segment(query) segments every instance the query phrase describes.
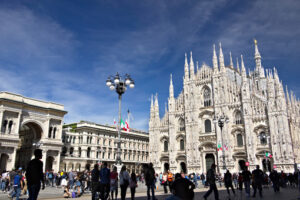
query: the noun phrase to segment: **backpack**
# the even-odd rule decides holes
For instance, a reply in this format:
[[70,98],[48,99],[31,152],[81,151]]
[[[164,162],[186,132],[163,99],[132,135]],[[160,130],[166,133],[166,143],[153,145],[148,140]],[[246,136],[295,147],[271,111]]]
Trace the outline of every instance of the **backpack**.
[[173,180],[173,175],[170,171],[167,176],[167,178],[168,182],[172,182]]

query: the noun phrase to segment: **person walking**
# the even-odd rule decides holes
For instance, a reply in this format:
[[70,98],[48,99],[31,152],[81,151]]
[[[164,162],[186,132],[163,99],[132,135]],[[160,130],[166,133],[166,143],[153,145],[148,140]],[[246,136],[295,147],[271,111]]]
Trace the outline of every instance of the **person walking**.
[[229,188],[231,188],[234,195],[235,195],[235,191],[233,187],[232,180],[232,175],[228,169],[227,171],[224,175],[224,180],[225,186],[227,190],[228,195],[230,196],[230,192]]
[[110,183],[111,199],[113,200],[114,198],[114,192],[115,194],[115,199],[117,199],[118,193],[118,177],[117,168],[118,167],[114,166],[113,170],[110,174]]
[[135,199],[135,195],[137,184],[137,178],[135,172],[134,174],[134,170],[131,174],[130,183],[131,196],[131,200],[134,200]]
[[37,200],[38,195],[40,190],[41,184],[42,181],[42,190],[46,189],[45,188],[45,184],[43,172],[43,162],[39,159],[42,159],[42,150],[40,149],[35,149],[34,154],[35,158],[29,162],[26,172],[26,176],[28,188],[29,196],[28,200]]
[[214,163],[211,165],[211,169],[210,169],[207,171],[206,180],[208,182],[209,186],[209,190],[205,193],[204,198],[206,200],[209,195],[210,195],[213,190],[214,192],[215,200],[219,200],[219,197],[217,187],[215,181],[216,181],[216,177],[215,170],[216,166]]
[[153,165],[154,164],[150,163],[145,175],[145,180],[147,188],[147,196],[148,200],[150,200],[150,191],[151,189],[152,196],[152,200],[153,200],[157,199],[155,197],[155,191],[154,193],[155,186],[155,182],[156,178],[155,175],[155,171],[153,167]]
[[130,178],[129,174],[126,170],[126,166],[124,164],[121,169],[119,177],[120,179],[121,196],[121,200],[125,200],[126,196],[126,192],[129,185],[129,182]]
[[256,165],[256,169],[252,171],[253,180],[252,187],[253,185],[254,192],[252,197],[255,197],[256,196],[257,188],[259,191],[259,196],[262,197],[262,186],[264,175],[263,171],[259,169],[259,165]]
[[91,174],[92,188],[92,200],[96,200],[96,195],[98,190],[99,184],[99,165],[97,164],[95,164]]
[[271,181],[272,181],[273,185],[273,188],[275,193],[280,191],[279,180],[280,178],[278,172],[274,169],[273,169],[269,176]]
[[12,198],[16,197],[16,200],[19,200],[20,194],[21,196],[21,191],[23,187],[22,174],[21,170],[20,172],[19,170],[15,176],[14,175],[13,186],[13,192],[11,197],[9,198],[14,199]]
[[250,171],[248,171],[247,167],[245,167],[242,173],[243,180],[244,184],[247,197],[250,197],[250,187],[251,175]]
[[100,198],[101,200],[105,200],[109,197],[110,187],[110,169],[107,168],[107,162],[104,162],[103,164],[103,168],[101,168],[100,173]]
[[71,170],[68,174],[68,178],[70,189],[73,189],[74,181],[74,175],[72,171]]

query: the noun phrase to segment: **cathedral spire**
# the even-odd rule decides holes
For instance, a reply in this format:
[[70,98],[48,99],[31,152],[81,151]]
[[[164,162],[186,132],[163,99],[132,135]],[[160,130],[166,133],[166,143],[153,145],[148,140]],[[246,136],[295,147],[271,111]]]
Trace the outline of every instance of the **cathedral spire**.
[[214,73],[218,73],[219,69],[218,71],[218,63],[215,47],[215,43],[213,46],[213,60],[212,58],[213,65],[213,69]]
[[170,80],[169,93],[169,98],[174,98],[174,91],[172,77],[172,73],[170,76]]
[[185,75],[184,77],[187,81],[189,78],[189,69],[187,57],[187,55],[185,52],[185,66],[184,64]]
[[254,57],[256,64],[256,70],[255,68],[256,73],[260,76],[258,77],[265,77],[264,70],[261,64],[261,57],[260,53],[258,49],[257,41],[258,40],[254,39],[255,49],[255,53]]
[[192,54],[192,50],[190,53],[190,78],[193,79],[194,79],[194,64]]
[[153,97],[153,95],[151,95],[151,103],[150,112],[152,113],[154,110]]
[[221,42],[219,44],[220,51],[219,49],[219,55],[220,69],[221,72],[225,72],[225,68],[224,57],[222,49]]
[[236,58],[237,62],[237,71],[240,72],[239,64],[238,57]]
[[155,117],[159,119],[159,108],[158,99],[158,95],[157,92],[155,96],[154,109],[155,113]]
[[233,64],[232,58],[231,51],[229,52],[230,56],[230,67],[233,68],[234,67]]
[[241,55],[241,67],[242,77],[246,78],[246,70],[244,65],[243,56],[244,55]]
[[196,62],[197,70],[197,74],[199,69],[199,64],[197,60]]
[[286,87],[286,97],[288,105],[292,104],[291,103],[289,94],[287,84]]

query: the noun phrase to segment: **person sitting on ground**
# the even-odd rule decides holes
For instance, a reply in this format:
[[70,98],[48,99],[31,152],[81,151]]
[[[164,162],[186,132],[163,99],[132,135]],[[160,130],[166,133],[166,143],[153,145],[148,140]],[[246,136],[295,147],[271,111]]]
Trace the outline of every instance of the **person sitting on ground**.
[[72,195],[70,191],[69,192],[70,186],[69,184],[65,186],[64,189],[64,196],[63,194],[64,198],[68,198],[72,197]]

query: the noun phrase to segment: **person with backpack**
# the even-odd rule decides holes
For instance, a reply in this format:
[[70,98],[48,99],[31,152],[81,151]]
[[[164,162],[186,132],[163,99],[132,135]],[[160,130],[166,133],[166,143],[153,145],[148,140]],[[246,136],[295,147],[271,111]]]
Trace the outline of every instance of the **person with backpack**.
[[209,195],[210,195],[213,190],[214,192],[215,200],[219,200],[219,197],[217,187],[215,182],[216,180],[216,175],[215,171],[216,165],[214,163],[210,166],[212,167],[207,171],[207,174],[206,179],[209,185],[209,190],[205,193],[204,198],[206,200]]
[[22,177],[22,173],[23,172],[19,171],[15,174],[13,182],[13,192],[10,198],[13,199],[15,196],[16,198],[16,200],[19,200],[19,198],[21,194],[21,190],[22,190],[24,183],[23,185]]
[[130,178],[129,174],[126,170],[126,166],[124,164],[121,169],[119,177],[120,179],[121,196],[121,200],[125,200],[126,196],[126,192],[129,185],[129,182]]
[[105,200],[109,197],[110,187],[110,169],[107,168],[107,162],[105,162],[103,163],[103,167],[100,171],[100,198],[101,200]]
[[154,193],[155,185],[156,178],[155,175],[155,171],[153,167],[153,164],[151,163],[150,162],[148,170],[146,172],[145,176],[145,180],[147,188],[147,196],[148,200],[150,200],[150,190],[151,188],[152,196],[152,200],[153,200],[157,199],[155,197],[155,191]]
[[230,188],[231,188],[234,195],[235,195],[235,191],[233,187],[232,180],[232,175],[228,169],[227,171],[224,175],[224,180],[225,186],[227,190],[228,195],[230,195],[229,187]]
[[53,188],[54,176],[53,171],[50,171],[48,174],[49,186],[50,184]]

